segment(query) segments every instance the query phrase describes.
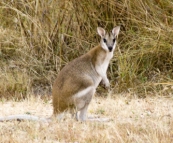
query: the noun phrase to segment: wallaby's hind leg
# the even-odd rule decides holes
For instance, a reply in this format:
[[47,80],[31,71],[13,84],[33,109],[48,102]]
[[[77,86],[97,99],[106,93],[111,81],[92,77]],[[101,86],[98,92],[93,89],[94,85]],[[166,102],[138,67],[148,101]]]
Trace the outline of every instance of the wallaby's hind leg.
[[[76,119],[79,121],[98,121],[102,122],[109,121],[111,120],[108,118],[89,118],[87,117],[87,113],[88,107],[92,98],[93,94],[94,96],[95,90],[95,89],[91,87],[89,87],[79,92],[76,97],[76,102],[75,102],[77,110],[75,111],[77,111],[76,114]],[[78,116],[78,112],[79,110],[79,114]]]
[[79,116],[79,120],[84,121],[88,120],[87,119],[87,115],[88,105],[90,104],[85,104],[85,105],[80,111]]
[[76,119],[79,121],[83,121],[87,120],[87,111],[89,103],[86,103],[86,101],[82,99],[79,99],[76,105],[77,110],[76,111]]
[[88,120],[87,119],[87,113],[88,105],[89,105],[93,95],[94,95],[95,91],[95,88],[91,87],[89,87],[79,92],[75,95],[75,103],[77,111],[78,113],[79,111],[79,116],[77,112],[76,114],[77,120],[82,121]]
[[79,110],[79,115],[77,114],[78,112],[76,112],[76,119],[79,121],[91,121],[106,122],[111,120],[108,118],[93,117],[87,117],[87,112],[89,104],[90,103],[86,104],[85,104],[83,108]]

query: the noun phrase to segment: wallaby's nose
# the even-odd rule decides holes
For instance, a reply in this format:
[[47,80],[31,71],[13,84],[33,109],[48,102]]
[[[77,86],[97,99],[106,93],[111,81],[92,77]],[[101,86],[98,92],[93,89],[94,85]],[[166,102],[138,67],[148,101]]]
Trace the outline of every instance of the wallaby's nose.
[[111,46],[109,47],[108,48],[110,52],[112,51],[112,47]]

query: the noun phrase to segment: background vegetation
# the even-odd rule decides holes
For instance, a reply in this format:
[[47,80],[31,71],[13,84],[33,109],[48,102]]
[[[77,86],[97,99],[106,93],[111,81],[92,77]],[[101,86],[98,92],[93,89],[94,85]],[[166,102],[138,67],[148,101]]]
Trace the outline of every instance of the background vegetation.
[[67,63],[73,59],[87,52],[89,49],[98,44],[100,38],[97,34],[96,27],[101,26],[110,31],[115,25],[121,25],[121,31],[118,40],[118,45],[113,59],[109,68],[108,74],[112,87],[114,93],[130,92],[142,97],[157,93],[164,95],[172,94],[173,90],[173,17],[173,4],[171,0],[99,0],[95,1],[85,0],[35,0],[1,0],[0,5],[0,96],[10,97],[9,95],[24,97],[26,93],[33,92],[36,94],[46,94],[51,91],[51,87],[56,76],[60,69]]

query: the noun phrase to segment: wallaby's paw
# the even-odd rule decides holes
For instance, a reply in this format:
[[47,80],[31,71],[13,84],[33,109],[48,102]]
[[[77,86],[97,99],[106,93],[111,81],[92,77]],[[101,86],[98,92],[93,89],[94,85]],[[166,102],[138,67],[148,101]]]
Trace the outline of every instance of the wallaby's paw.
[[104,84],[106,89],[109,89],[110,88],[110,84],[108,79],[105,80],[105,84]]
[[109,89],[110,88],[110,84],[108,80],[107,81],[103,81],[102,79],[102,84],[105,89]]
[[110,89],[110,84],[106,85],[105,84],[105,89]]

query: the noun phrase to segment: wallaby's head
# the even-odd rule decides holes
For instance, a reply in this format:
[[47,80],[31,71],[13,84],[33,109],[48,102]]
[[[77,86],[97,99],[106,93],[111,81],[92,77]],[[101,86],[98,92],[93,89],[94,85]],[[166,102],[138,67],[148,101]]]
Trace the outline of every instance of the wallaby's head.
[[114,50],[116,46],[116,39],[120,30],[120,26],[116,26],[118,27],[113,28],[111,32],[109,33],[106,32],[103,28],[99,27],[97,27],[97,31],[98,33],[101,37],[101,42],[100,40],[101,46],[105,51],[110,52],[114,51]]

